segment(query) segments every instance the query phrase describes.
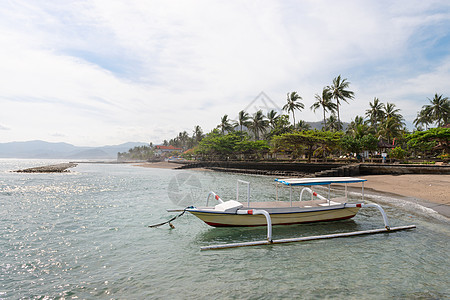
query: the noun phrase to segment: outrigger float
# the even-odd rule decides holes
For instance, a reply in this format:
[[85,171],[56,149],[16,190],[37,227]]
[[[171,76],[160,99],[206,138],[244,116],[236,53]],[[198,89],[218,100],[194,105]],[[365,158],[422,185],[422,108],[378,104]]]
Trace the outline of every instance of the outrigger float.
[[[250,182],[238,180],[237,185],[236,200],[223,201],[217,194],[211,191],[206,198],[206,207],[197,207],[191,206],[182,210],[169,209],[168,212],[187,211],[211,226],[218,227],[234,227],[267,226],[267,240],[207,246],[200,250],[220,249],[227,248],[297,242],[324,239],[390,232],[415,228],[415,225],[395,227],[390,227],[386,213],[380,205],[372,203],[364,203],[364,185],[365,179],[346,177],[323,177],[321,178],[298,178],[276,179],[276,201],[250,202]],[[361,208],[375,208],[381,213],[385,228],[361,231],[295,238],[272,240],[272,225],[286,225],[343,220],[353,218]],[[361,183],[361,202],[353,203],[348,203],[348,191],[347,184]],[[331,184],[343,184],[345,188],[343,197],[331,198]],[[289,187],[289,201],[279,201],[279,186]],[[247,202],[239,202],[239,187],[242,183],[247,185]],[[293,187],[301,187],[299,200],[294,199]],[[214,206],[208,206],[211,195],[220,203]],[[327,197],[318,194],[314,189],[319,189],[327,192]]]

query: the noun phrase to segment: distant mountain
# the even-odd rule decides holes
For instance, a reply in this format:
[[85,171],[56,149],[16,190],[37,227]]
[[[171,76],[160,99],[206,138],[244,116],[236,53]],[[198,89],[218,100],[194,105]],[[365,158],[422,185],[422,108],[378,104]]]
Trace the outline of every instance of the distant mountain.
[[117,152],[126,152],[131,148],[138,146],[148,145],[147,143],[137,142],[130,142],[118,145],[111,145],[99,147],[80,147],[65,143],[54,143],[37,140],[34,141],[18,142],[0,143],[0,158],[37,158],[88,159],[110,159],[117,158]]
[[[305,122],[311,126],[311,129],[314,129],[321,130],[323,126],[323,121],[320,121],[316,122]],[[350,124],[346,122],[342,122],[342,126],[344,131],[346,130],[349,125]]]

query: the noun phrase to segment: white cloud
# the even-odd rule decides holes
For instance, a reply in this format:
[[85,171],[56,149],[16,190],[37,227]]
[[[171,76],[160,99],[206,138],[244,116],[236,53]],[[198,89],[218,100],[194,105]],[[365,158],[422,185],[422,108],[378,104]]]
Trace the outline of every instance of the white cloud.
[[[362,114],[373,97],[396,102],[407,118],[413,116],[423,104],[424,96],[431,97],[436,92],[449,95],[449,53],[440,53],[440,58],[433,55],[433,44],[442,42],[449,33],[449,6],[446,2],[402,1],[398,2],[382,1],[302,1],[266,1],[254,3],[237,1],[182,1],[168,2],[146,1],[96,1],[59,2],[55,1],[5,2],[0,13],[0,58],[0,75],[0,100],[2,105],[0,120],[13,129],[4,132],[2,140],[41,139],[70,142],[80,145],[101,145],[136,140],[159,142],[173,137],[180,131],[186,130],[190,133],[195,125],[200,125],[207,131],[216,126],[224,113],[233,117],[250,103],[259,92],[265,91],[281,108],[289,91],[298,91],[308,109],[315,96],[339,74],[349,79],[357,99],[344,106],[341,115],[345,121]],[[296,117],[312,121],[321,119],[321,113],[314,114],[306,109]]]

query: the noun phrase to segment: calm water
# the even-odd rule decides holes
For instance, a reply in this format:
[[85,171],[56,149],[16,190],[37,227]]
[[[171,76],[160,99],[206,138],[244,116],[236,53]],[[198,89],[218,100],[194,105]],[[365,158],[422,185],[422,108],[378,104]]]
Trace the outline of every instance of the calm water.
[[[162,222],[174,215],[164,210],[193,204],[204,205],[207,192],[214,189],[224,200],[235,197],[236,178],[244,178],[253,182],[252,199],[273,196],[272,178],[194,171],[187,172],[170,170],[141,168],[125,165],[105,165],[81,164],[69,174],[17,174],[6,171],[48,164],[55,161],[0,160],[0,299],[45,298],[185,299],[190,298],[269,299],[273,298],[408,299],[450,299],[449,220],[397,199],[387,199],[396,205],[384,207],[393,226],[416,224],[418,229],[395,233],[270,246],[264,246],[201,252],[199,247],[212,244],[265,239],[266,228],[236,229],[211,228],[188,213],[174,222],[176,229],[172,230],[167,226],[151,230],[147,225]],[[274,228],[274,239],[378,228],[384,227],[378,211],[362,210],[353,220],[326,224],[300,225]],[[374,195],[368,199],[379,200],[381,195]]]

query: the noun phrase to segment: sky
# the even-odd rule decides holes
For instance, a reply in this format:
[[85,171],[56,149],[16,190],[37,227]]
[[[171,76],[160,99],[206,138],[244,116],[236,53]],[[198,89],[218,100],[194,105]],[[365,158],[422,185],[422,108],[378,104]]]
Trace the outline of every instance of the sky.
[[246,1],[236,0],[220,1],[82,0],[78,1],[36,0],[5,0],[0,2],[0,142],[36,140],[71,143],[78,146],[112,145],[132,141],[159,143],[172,138],[182,131],[192,134],[194,126],[200,125],[206,133],[218,125],[222,116],[226,114],[233,120],[243,108],[252,114],[258,109],[279,109],[285,104],[287,92],[297,91],[306,109],[296,113],[296,120],[322,121],[322,111],[310,111],[315,96],[339,74],[348,80],[356,98],[341,106],[341,120],[349,122],[357,115],[363,116],[375,96],[383,102],[396,103],[409,127],[419,111],[435,93],[450,97],[450,1],[399,0],[395,1],[370,0],[364,1]]

